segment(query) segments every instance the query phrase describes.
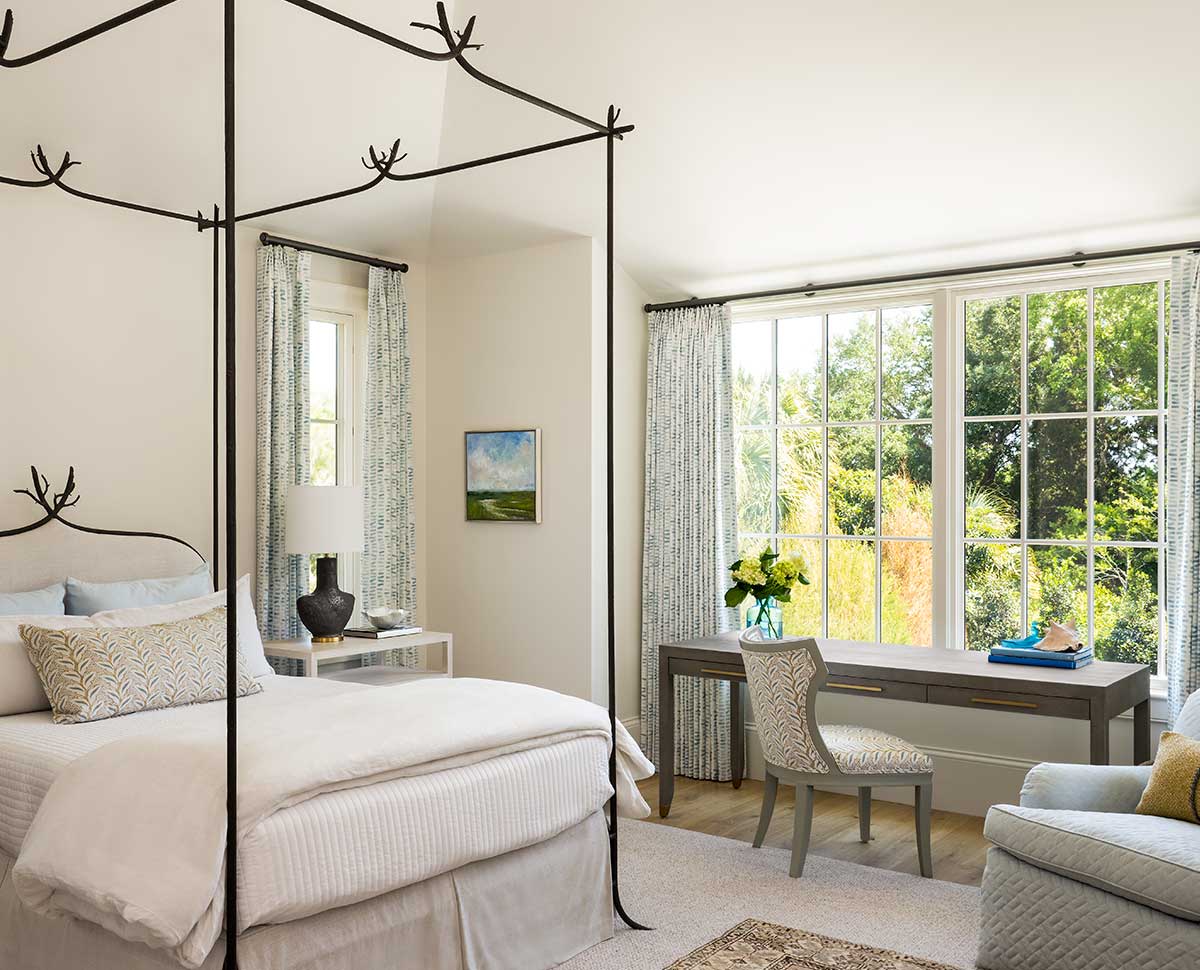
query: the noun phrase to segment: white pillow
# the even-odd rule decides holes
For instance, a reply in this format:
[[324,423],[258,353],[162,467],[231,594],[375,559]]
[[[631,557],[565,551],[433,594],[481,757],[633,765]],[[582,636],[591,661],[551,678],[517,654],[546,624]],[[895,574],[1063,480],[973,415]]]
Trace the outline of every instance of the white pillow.
[[36,671],[29,659],[25,645],[18,631],[19,625],[28,624],[57,629],[89,628],[95,626],[89,617],[57,615],[0,616],[0,717],[46,710],[51,707]]
[[[110,610],[96,613],[89,618],[95,627],[135,627],[175,621],[198,616],[212,609],[226,604],[226,591],[222,590],[201,597],[170,604]],[[250,591],[249,576],[245,575],[237,582],[237,608],[238,644],[250,675],[257,678],[273,675],[274,671],[267,662]]]

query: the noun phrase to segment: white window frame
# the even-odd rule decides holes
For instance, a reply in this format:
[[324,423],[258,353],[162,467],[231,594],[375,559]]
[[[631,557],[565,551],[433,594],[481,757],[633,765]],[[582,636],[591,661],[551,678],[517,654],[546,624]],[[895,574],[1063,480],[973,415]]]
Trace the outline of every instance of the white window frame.
[[[988,543],[1018,547],[1021,551],[1021,629],[1028,628],[1028,548],[1062,546],[1086,550],[1088,577],[1092,576],[1095,545],[1154,550],[1158,553],[1158,667],[1151,675],[1152,690],[1165,692],[1166,585],[1164,460],[1158,462],[1158,542],[1094,540],[1094,418],[1156,417],[1160,459],[1165,448],[1166,379],[1165,334],[1170,322],[1165,317],[1164,286],[1158,288],[1158,408],[1131,410],[1094,409],[1094,289],[1145,282],[1167,283],[1170,278],[1170,264],[1157,261],[1137,268],[1122,267],[1098,271],[1045,274],[1023,280],[999,282],[973,287],[957,287],[950,292],[954,313],[955,356],[953,394],[953,452],[955,489],[953,510],[953,582],[955,630],[965,630],[965,550],[967,543]],[[1027,402],[1028,333],[1027,296],[1071,289],[1087,289],[1087,350],[1089,361],[1086,410],[1060,414],[1030,413]],[[1042,418],[1086,420],[1087,424],[1087,531],[1083,540],[1029,539],[1028,534],[1028,422]],[[965,455],[963,430],[966,423],[990,420],[1018,420],[1021,430],[1021,506],[1019,538],[994,540],[971,538],[965,536]],[[970,301],[1018,295],[1021,299],[1021,413],[996,416],[966,416],[965,411],[965,306]],[[1089,581],[1087,615],[1088,630],[1094,631],[1094,594]]]
[[[922,537],[882,535],[882,439],[885,428],[930,425],[936,438],[936,404],[929,418],[905,419],[882,418],[882,315],[885,310],[928,304],[933,304],[936,343],[938,305],[931,290],[886,295],[867,292],[803,303],[777,303],[735,307],[734,323],[771,322],[772,372],[769,404],[771,420],[767,425],[735,426],[735,437],[744,431],[764,431],[771,435],[772,476],[771,533],[739,532],[739,538],[766,541],[777,551],[782,540],[819,541],[822,559],[821,565],[822,615],[820,636],[828,637],[828,608],[829,542],[834,541],[870,541],[874,547],[874,642],[880,642],[882,634],[882,554],[884,542],[921,542],[933,545],[936,534]],[[873,312],[875,316],[875,418],[855,421],[830,421],[828,393],[828,316],[850,312]],[[871,535],[850,535],[831,532],[830,497],[828,485],[828,432],[840,428],[869,428],[875,432],[875,502],[874,529]],[[822,531],[818,534],[794,534],[780,532],[777,497],[778,485],[777,451],[780,431],[790,429],[816,429],[822,433]],[[821,316],[823,421],[780,422],[778,408],[778,323],[783,319]],[[934,548],[934,598],[936,603],[938,570],[937,555]],[[936,615],[931,633],[934,645],[938,643]],[[937,468],[935,439],[933,464],[935,478]]]
[[[314,281],[311,290],[309,320],[337,325],[338,384],[336,434],[337,461],[336,478],[337,485],[354,485],[360,482],[363,457],[362,439],[364,423],[363,413],[366,373],[367,325],[367,292],[363,288],[329,282]],[[338,582],[341,588],[352,593],[361,601],[361,553],[339,554]]]
[[[961,649],[965,620],[963,578],[965,470],[963,466],[965,303],[981,297],[1170,280],[1170,261],[1164,258],[1139,258],[1096,267],[1058,267],[1037,271],[1019,271],[957,280],[945,286],[931,287],[927,283],[843,292],[807,298],[802,295],[743,302],[731,306],[733,324],[840,312],[867,307],[896,307],[932,302],[934,309],[933,386],[933,648]],[[1159,462],[1159,543],[1114,543],[1159,548],[1159,672],[1165,645],[1165,556],[1163,552],[1163,462]],[[1071,417],[1159,414],[1159,441],[1165,441],[1162,415],[1166,406],[1166,382],[1163,335],[1170,322],[1160,316],[1158,412],[1082,411]],[[1151,679],[1153,693],[1165,693],[1166,679],[1156,671]],[[1092,471],[1094,452],[1090,436],[1088,442],[1089,499],[1093,490]],[[1089,298],[1089,353],[1093,347],[1093,316]],[[1022,308],[1022,361],[1024,357],[1025,324]],[[1094,404],[1091,385],[1094,376],[1089,374],[1089,403]],[[1089,548],[1093,512],[1089,501]],[[778,429],[776,411],[770,430]],[[1160,314],[1164,311],[1160,287]],[[1054,545],[1051,540],[1033,545]],[[877,530],[880,511],[877,498]],[[882,619],[877,610],[877,629]]]

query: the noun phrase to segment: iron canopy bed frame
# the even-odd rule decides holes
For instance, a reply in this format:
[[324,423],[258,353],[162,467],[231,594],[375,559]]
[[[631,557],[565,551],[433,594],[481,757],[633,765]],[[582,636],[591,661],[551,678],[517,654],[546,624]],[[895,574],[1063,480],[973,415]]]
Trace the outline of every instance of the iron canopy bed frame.
[[[221,241],[224,237],[224,327],[225,573],[228,580],[237,576],[236,322],[236,240],[232,232],[238,224],[367,192],[386,182],[417,181],[600,140],[606,144],[607,581],[608,585],[607,618],[608,706],[612,749],[609,758],[609,779],[615,792],[609,802],[608,829],[613,910],[632,929],[647,930],[627,914],[620,900],[618,874],[618,816],[616,802],[616,723],[613,376],[614,354],[614,146],[635,126],[618,124],[620,110],[610,104],[604,122],[594,120],[485,74],[469,61],[466,54],[483,46],[474,42],[475,16],[460,31],[451,28],[443,2],[436,2],[436,24],[414,22],[409,26],[434,33],[445,49],[431,49],[407,42],[310,0],[281,1],[410,56],[434,62],[453,62],[476,82],[585,128],[585,133],[506,152],[416,172],[405,172],[396,168],[403,159],[399,138],[385,150],[370,145],[361,163],[372,175],[364,182],[316,196],[239,214],[236,203],[235,162],[236,83],[235,79],[236,0],[222,0],[223,32],[224,198],[207,214],[202,209],[191,214],[96,194],[74,187],[66,176],[79,163],[65,150],[60,162],[53,164],[40,144],[30,154],[38,179],[0,176],[0,184],[33,189],[55,186],[71,196],[100,204],[133,210],[190,225],[200,232],[213,231],[212,264],[213,357],[212,550],[214,584],[218,586],[220,423],[220,355]],[[10,57],[14,28],[13,11],[7,10],[0,26],[0,68],[17,69],[46,60],[174,4],[179,0],[151,0],[32,53]],[[227,825],[234,832],[237,801],[237,745],[236,652],[237,597],[227,597]],[[237,968],[237,879],[225,878],[226,968]],[[260,243],[287,245],[405,271],[406,265],[261,234]],[[72,480],[62,494],[50,498],[48,485],[34,472],[35,497],[48,517],[57,518],[69,502]],[[237,845],[231,837],[226,848],[226,874],[236,873]]]

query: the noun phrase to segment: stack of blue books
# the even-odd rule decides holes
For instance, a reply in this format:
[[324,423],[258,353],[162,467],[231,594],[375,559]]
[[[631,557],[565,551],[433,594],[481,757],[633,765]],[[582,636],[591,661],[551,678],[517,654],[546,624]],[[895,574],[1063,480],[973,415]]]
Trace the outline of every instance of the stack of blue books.
[[1035,645],[1040,639],[1037,635],[1032,635],[1019,640],[1004,640],[998,645],[991,648],[988,658],[989,662],[1033,665],[1070,669],[1075,669],[1085,666],[1093,661],[1093,652],[1091,646],[1084,646],[1078,651],[1059,652],[1040,650]]

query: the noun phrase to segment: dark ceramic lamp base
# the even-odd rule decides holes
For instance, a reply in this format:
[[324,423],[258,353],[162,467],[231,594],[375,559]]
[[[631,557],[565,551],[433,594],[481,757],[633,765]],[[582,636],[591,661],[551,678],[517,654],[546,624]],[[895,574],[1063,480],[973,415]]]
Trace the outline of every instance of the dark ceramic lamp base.
[[339,589],[337,585],[337,560],[335,556],[325,556],[317,559],[316,568],[317,578],[316,589],[311,593],[298,598],[296,606],[299,618],[311,634],[314,643],[336,642],[343,639],[345,629],[354,611],[355,597]]

